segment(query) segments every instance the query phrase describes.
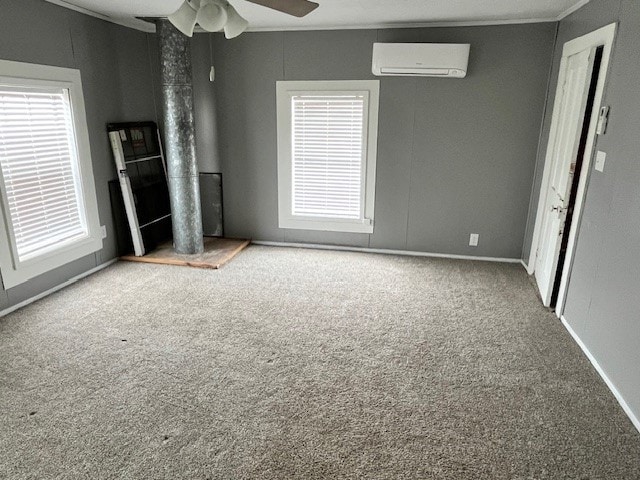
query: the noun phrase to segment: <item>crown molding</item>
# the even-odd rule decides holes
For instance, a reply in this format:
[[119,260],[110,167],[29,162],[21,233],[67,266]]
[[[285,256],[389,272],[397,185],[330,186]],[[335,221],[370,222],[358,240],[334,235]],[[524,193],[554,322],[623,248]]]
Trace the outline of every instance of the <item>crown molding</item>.
[[560,21],[578,10],[587,4],[591,0],[580,0],[580,1],[560,14],[556,19],[556,21]]
[[[294,31],[343,30],[382,29],[429,28],[464,27],[509,25],[558,22],[562,20],[587,4],[591,0],[581,0],[557,16],[553,17],[528,18],[524,19],[505,19],[470,21],[449,21],[402,23],[379,23],[359,25],[351,25],[329,26],[321,27],[313,26],[263,27],[250,28],[246,31],[254,32]],[[74,5],[64,0],[45,0],[50,3],[109,22],[148,33],[155,33],[156,27],[152,23],[133,17],[113,17]],[[206,33],[197,27],[195,32]]]
[[260,27],[250,28],[246,31],[259,32],[290,31],[321,31],[344,30],[383,29],[429,28],[464,27],[487,26],[512,25],[520,24],[543,23],[556,22],[557,18],[531,18],[527,19],[507,19],[468,21],[450,21],[428,22],[402,23],[385,23],[354,25],[325,26],[321,27],[313,26],[289,27]]
[[149,33],[155,33],[156,27],[152,23],[132,17],[112,17],[81,7],[74,5],[63,0],[45,0],[49,3],[75,11],[87,15],[112,23],[126,27]]

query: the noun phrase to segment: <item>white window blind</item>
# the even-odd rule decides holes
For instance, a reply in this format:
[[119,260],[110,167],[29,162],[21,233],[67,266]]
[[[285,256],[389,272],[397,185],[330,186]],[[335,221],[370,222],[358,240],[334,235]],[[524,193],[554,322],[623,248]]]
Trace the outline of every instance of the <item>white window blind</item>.
[[291,206],[293,215],[342,219],[363,219],[363,177],[366,145],[365,130],[367,95],[358,94],[314,95],[295,95],[291,97],[292,119],[292,199]]
[[87,235],[88,231],[84,213],[72,114],[68,90],[60,88],[42,89],[0,87],[0,159],[6,199],[18,260],[24,261],[63,243]]

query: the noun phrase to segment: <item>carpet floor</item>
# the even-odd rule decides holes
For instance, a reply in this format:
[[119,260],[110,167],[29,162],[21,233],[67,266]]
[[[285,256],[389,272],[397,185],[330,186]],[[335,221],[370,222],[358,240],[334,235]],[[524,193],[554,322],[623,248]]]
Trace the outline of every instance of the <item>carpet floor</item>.
[[251,246],[220,271],[120,262],[72,286],[0,319],[0,479],[640,479],[640,436],[560,322],[540,304],[525,271],[519,265]]

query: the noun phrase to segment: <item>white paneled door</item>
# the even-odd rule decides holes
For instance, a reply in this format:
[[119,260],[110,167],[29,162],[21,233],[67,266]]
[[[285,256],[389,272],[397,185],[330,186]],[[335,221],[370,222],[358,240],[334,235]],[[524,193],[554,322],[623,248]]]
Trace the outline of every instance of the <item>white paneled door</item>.
[[551,301],[567,212],[569,205],[571,188],[585,116],[585,112],[594,68],[595,48],[589,48],[563,59],[564,81],[558,88],[556,95],[560,96],[555,103],[558,107],[555,129],[555,137],[552,141],[550,155],[551,167],[538,252],[535,268],[535,276],[544,305],[549,306]]

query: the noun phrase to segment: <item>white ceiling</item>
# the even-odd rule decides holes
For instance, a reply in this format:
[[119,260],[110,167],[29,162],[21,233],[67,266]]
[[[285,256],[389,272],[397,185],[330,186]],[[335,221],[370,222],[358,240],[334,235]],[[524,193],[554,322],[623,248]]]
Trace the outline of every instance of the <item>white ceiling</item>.
[[[310,14],[300,19],[242,0],[229,0],[249,22],[251,30],[279,30],[417,26],[438,23],[454,24],[517,23],[558,20],[590,0],[314,0],[321,5]],[[149,30],[149,25],[134,18],[145,17],[166,16],[177,9],[183,0],[46,0],[50,2],[140,29]]]

